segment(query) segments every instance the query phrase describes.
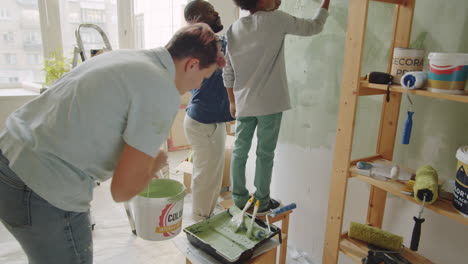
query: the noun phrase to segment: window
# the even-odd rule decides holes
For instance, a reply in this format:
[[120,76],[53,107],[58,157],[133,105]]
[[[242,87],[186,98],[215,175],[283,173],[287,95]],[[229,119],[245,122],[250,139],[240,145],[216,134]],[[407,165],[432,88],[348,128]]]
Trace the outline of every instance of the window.
[[69,13],[68,16],[68,21],[71,23],[81,23],[81,18],[79,13],[75,12],[76,13]]
[[134,19],[135,23],[135,48],[144,48],[145,41],[144,30],[144,14],[138,14],[140,15],[136,15]]
[[0,83],[18,83],[19,81],[19,77],[4,77],[0,76]]
[[27,31],[23,33],[23,44],[25,49],[32,48],[36,49],[40,49],[41,47],[41,37],[40,32],[36,31]]
[[[137,47],[146,48],[151,48],[163,46],[169,41],[175,31],[176,31],[185,24],[183,13],[187,0],[134,0],[135,31],[136,41]],[[142,45],[138,42],[143,42]]]
[[17,0],[17,3],[21,6],[27,8],[37,8],[38,6],[37,0]]
[[84,9],[81,10],[82,17],[82,21],[87,21],[91,23],[104,23],[105,21],[105,15],[103,10]]
[[41,55],[36,53],[32,54],[27,54],[27,64],[32,65],[38,65],[42,64],[43,60]]
[[40,27],[40,22],[39,11],[37,10],[22,10],[21,15],[21,25],[24,29],[24,27],[29,28],[35,28],[39,29]]
[[[108,0],[77,0],[69,1],[60,0],[60,12],[67,15],[61,15],[61,21],[63,45],[63,52],[65,57],[72,58],[74,47],[76,43],[75,31],[81,23],[89,23],[98,25],[105,33],[109,40],[113,49],[118,49],[118,36],[117,13],[117,8],[116,1]],[[80,31],[80,35],[83,42],[87,57],[90,57],[89,49],[101,49],[105,46],[101,36],[96,30],[88,28],[82,28]]]
[[[43,66],[41,65],[43,58],[42,40],[39,16],[38,0],[0,0],[0,86],[6,83],[29,82],[42,82],[44,79]],[[8,19],[8,23],[4,22]]]
[[5,63],[5,64],[10,65],[16,65],[17,63],[17,55],[15,54],[10,53],[6,53],[5,55],[4,53]]
[[14,32],[3,32],[2,35],[3,43],[9,45],[14,44],[15,41],[14,36]]
[[11,18],[9,10],[5,8],[0,8],[0,20],[10,20]]

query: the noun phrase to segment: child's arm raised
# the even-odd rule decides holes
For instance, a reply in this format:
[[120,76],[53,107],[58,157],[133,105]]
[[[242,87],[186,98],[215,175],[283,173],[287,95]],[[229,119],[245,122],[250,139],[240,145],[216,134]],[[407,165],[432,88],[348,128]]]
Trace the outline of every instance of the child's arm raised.
[[303,36],[311,36],[320,33],[323,29],[326,20],[328,16],[328,11],[330,0],[323,0],[321,6],[317,11],[313,19],[298,18],[282,11],[278,11],[279,21],[278,21],[278,26],[283,28],[285,34],[289,34]]

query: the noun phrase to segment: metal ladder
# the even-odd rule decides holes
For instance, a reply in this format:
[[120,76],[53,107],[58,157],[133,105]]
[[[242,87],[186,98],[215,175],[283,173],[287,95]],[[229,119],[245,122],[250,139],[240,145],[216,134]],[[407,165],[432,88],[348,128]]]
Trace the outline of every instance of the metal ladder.
[[103,30],[98,26],[94,24],[80,24],[76,30],[75,31],[76,45],[74,48],[72,64],[72,68],[75,68],[77,66],[79,58],[80,57],[82,62],[86,61],[87,57],[86,53],[81,36],[81,29],[84,28],[91,28],[96,30],[101,36],[103,40],[105,46],[106,47],[100,50],[91,50],[90,52],[92,57],[104,51],[111,51],[112,49],[111,45],[107,36]]

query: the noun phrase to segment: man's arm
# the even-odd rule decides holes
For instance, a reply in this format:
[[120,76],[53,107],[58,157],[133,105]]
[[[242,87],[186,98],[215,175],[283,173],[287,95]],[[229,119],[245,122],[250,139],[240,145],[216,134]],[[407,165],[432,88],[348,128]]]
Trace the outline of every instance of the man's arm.
[[152,157],[127,144],[126,143],[121,154],[111,182],[111,192],[113,199],[117,202],[121,202],[128,201],[143,190],[155,175],[155,173],[167,164],[167,156],[165,152],[161,150],[155,158]]
[[226,64],[224,68],[223,69],[223,78],[224,84],[227,90],[229,100],[230,104],[230,112],[232,117],[235,118],[236,112],[235,101],[235,97],[233,92],[234,76],[234,71],[231,64],[230,57],[228,52],[226,52],[225,61],[226,59]]
[[233,88],[226,88],[227,90],[229,100],[230,104],[230,113],[233,118],[235,118],[236,114],[235,99],[234,93],[233,92]]

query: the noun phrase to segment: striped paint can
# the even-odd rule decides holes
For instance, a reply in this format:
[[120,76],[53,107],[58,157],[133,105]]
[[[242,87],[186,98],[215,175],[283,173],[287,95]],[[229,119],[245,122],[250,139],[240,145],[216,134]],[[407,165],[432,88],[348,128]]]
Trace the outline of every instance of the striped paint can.
[[464,53],[430,53],[428,57],[429,59],[429,68],[427,86],[429,91],[438,93],[459,94],[464,94],[465,87],[468,76],[468,54]]

